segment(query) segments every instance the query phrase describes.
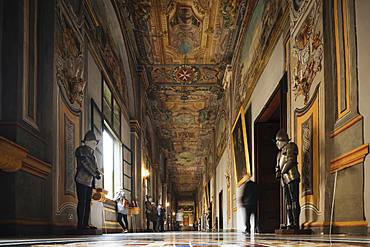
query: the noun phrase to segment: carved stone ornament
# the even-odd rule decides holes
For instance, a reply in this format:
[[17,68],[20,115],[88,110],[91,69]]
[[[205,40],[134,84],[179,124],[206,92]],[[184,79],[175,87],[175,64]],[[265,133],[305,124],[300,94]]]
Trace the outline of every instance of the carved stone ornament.
[[123,74],[124,74],[123,70],[121,66],[122,63],[119,58],[114,51],[112,44],[113,42],[110,38],[108,43],[107,41],[103,49],[102,55],[107,67],[107,68],[111,74],[115,82],[115,83],[119,93],[120,92],[124,99],[127,100],[127,90],[125,82],[123,78]]
[[147,22],[150,17],[150,13],[152,5],[150,0],[134,0],[136,1],[128,0],[121,0],[118,3],[122,8],[126,8],[128,11],[130,20],[134,23],[136,21],[140,22],[142,24]]
[[235,20],[235,9],[234,11],[235,6],[234,6],[232,1],[228,0],[221,0],[221,3],[220,12],[222,16],[223,20],[224,26],[226,29],[229,29],[234,25],[233,21]]
[[302,15],[304,13],[305,13],[309,5],[310,1],[311,0],[289,0],[290,4],[290,12],[291,28],[293,28],[295,26]]
[[63,17],[59,16],[60,34],[57,46],[56,62],[57,74],[57,81],[59,85],[63,91],[66,95],[69,101],[73,105],[77,104],[80,108],[82,105],[84,94],[84,90],[86,83],[83,76],[84,72],[84,61],[83,52],[84,50],[83,45],[78,40],[76,35],[66,22]]
[[178,83],[190,84],[198,80],[199,76],[199,69],[189,65],[181,65],[177,67],[176,67],[173,72],[173,75],[175,79]]
[[322,70],[323,50],[323,38],[319,26],[320,8],[320,4],[316,4],[310,14],[302,25],[294,40],[293,49],[293,56],[298,60],[296,65],[293,70],[293,90],[296,100],[299,95],[304,96],[304,103],[308,103],[311,86],[316,76],[316,74]]
[[229,191],[231,184],[231,180],[230,182],[231,178],[229,171],[228,170],[225,174],[226,184],[227,184],[227,188]]

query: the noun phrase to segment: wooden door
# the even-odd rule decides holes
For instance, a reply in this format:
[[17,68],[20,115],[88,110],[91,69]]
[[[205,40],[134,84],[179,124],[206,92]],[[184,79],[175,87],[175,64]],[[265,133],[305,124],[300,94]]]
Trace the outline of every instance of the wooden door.
[[223,191],[221,190],[219,194],[219,230],[223,230],[223,206],[222,208],[223,202]]
[[257,209],[257,219],[259,227],[259,231],[265,233],[270,233],[279,228],[280,222],[280,209],[281,205],[280,192],[280,186],[279,181],[276,180],[275,175],[276,157],[278,150],[273,141],[277,132],[280,127],[280,123],[256,123],[255,127],[256,139],[256,146],[257,182],[260,192],[260,194]]

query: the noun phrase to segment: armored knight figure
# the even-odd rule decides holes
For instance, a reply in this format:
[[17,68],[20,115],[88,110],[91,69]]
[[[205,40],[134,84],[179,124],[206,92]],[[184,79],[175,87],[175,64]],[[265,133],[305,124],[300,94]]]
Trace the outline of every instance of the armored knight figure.
[[84,145],[81,146],[76,149],[75,154],[77,162],[77,169],[76,173],[75,178],[77,193],[78,202],[77,209],[78,225],[77,226],[79,230],[92,229],[96,229],[96,227],[89,225],[90,209],[91,200],[92,194],[92,190],[95,186],[95,179],[101,179],[101,173],[98,168],[94,152],[99,141],[96,137],[93,131],[89,130],[86,134],[83,141],[82,141]]
[[299,190],[300,176],[297,165],[298,163],[297,161],[298,149],[297,145],[293,142],[291,142],[285,130],[280,129],[276,135],[276,145],[280,151],[277,156],[276,173],[276,178],[280,180],[282,188],[283,187],[287,210],[288,220],[287,228],[294,229],[299,229],[299,218],[300,214],[299,195]]

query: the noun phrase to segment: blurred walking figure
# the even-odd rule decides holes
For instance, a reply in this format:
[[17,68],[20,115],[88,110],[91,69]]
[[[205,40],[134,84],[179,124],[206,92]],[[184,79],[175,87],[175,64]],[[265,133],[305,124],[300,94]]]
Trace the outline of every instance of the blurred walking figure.
[[255,223],[255,229],[257,233],[258,226],[256,218],[257,207],[258,195],[258,188],[257,184],[253,181],[249,180],[244,186],[241,202],[242,205],[245,209],[246,221],[245,225],[246,225],[245,233],[249,235],[251,231],[250,227],[251,229],[250,219],[252,214],[254,215]]
[[164,232],[164,222],[165,210],[161,204],[159,204],[157,208],[158,220],[158,232]]

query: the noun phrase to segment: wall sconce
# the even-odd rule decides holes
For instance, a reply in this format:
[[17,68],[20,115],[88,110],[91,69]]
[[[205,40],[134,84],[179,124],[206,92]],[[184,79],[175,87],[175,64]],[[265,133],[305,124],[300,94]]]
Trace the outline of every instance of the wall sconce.
[[170,203],[168,202],[166,202],[165,206],[168,207],[170,206]]
[[143,168],[142,175],[143,178],[145,179],[149,177],[150,175],[149,169],[148,171],[146,168]]

